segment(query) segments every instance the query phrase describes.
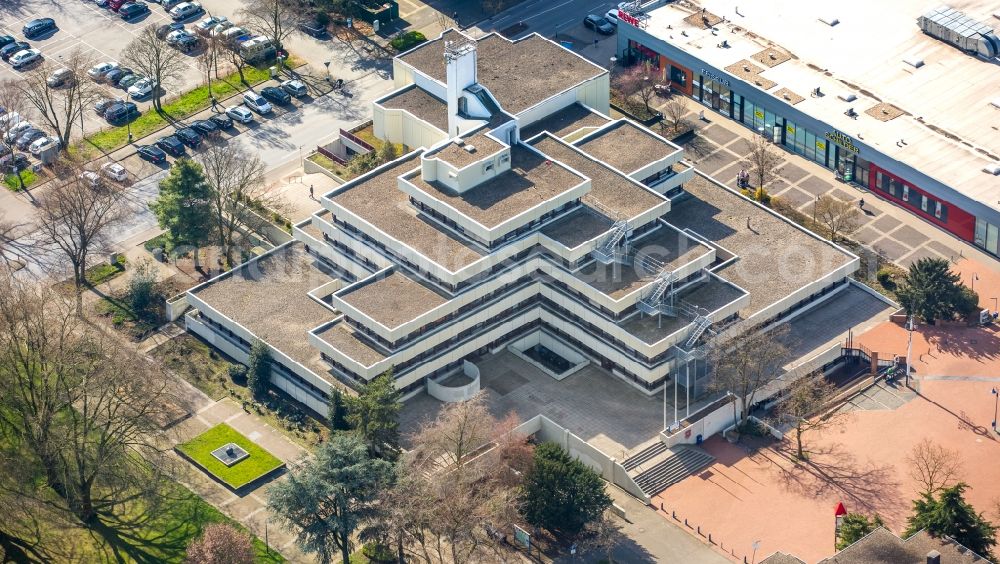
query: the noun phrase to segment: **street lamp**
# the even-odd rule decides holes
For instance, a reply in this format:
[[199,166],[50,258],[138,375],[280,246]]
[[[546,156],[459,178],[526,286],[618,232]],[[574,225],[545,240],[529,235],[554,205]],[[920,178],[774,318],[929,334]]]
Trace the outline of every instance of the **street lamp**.
[[972,277],[971,280],[971,290],[974,291],[974,289],[975,281],[978,280],[978,274],[974,272]]
[[905,373],[905,386],[909,389],[909,378],[911,358],[912,348],[913,317],[911,314],[907,319],[908,340]]
[[613,71],[615,66],[618,60],[619,59],[615,56],[611,56],[610,59],[609,74],[614,72]]
[[128,142],[132,143],[133,138],[130,125],[131,123],[131,113],[128,109],[128,103],[130,103],[131,94],[126,90],[126,119],[128,135]]
[[998,298],[996,297],[992,297],[994,298],[990,298],[994,301],[994,310],[995,312],[1000,310],[998,310]]
[[991,393],[994,397],[995,401],[994,418],[993,416],[992,427],[995,433],[997,431],[997,415],[998,401],[1000,401],[1000,394],[995,386],[991,391]]

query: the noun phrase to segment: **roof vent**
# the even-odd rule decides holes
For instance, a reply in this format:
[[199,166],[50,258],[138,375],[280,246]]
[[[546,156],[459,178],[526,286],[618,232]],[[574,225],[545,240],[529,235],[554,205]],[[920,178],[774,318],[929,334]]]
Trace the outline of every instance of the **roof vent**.
[[476,151],[476,147],[471,144],[467,144],[462,147],[469,153],[475,153]]
[[819,17],[819,21],[826,24],[830,26],[835,26],[839,24],[839,19],[832,15],[828,15]]
[[1000,98],[996,98],[991,101],[990,104],[996,108],[1000,109]]
[[857,100],[857,96],[855,94],[851,93],[845,93],[838,95],[838,98],[845,102],[852,102],[856,100]]
[[903,62],[915,68],[919,68],[924,65],[924,61],[918,57],[913,56],[911,57],[907,57],[903,59]]
[[985,166],[982,170],[987,173],[995,176],[1000,175],[1000,164],[995,163],[989,164]]
[[460,137],[456,137],[454,140],[454,144],[460,147],[464,145],[465,144],[464,140]]

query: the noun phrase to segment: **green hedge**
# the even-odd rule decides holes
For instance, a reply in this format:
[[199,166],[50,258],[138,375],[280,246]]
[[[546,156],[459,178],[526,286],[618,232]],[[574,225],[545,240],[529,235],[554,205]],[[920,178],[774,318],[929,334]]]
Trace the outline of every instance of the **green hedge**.
[[390,45],[399,52],[404,52],[426,41],[426,37],[419,31],[409,31],[391,40]]

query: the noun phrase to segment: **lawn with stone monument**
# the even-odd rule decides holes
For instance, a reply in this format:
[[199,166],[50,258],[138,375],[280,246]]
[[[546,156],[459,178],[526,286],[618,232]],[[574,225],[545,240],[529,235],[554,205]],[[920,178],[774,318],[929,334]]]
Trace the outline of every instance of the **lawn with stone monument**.
[[176,449],[188,459],[231,489],[236,490],[284,467],[284,463],[264,449],[226,424],[222,423],[208,430],[186,443],[178,445]]

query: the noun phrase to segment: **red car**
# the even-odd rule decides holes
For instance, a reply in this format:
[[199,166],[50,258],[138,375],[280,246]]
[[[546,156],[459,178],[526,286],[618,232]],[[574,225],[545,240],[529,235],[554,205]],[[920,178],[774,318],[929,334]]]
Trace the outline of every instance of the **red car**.
[[126,4],[129,0],[109,0],[107,4],[108,9],[117,13],[122,5]]

